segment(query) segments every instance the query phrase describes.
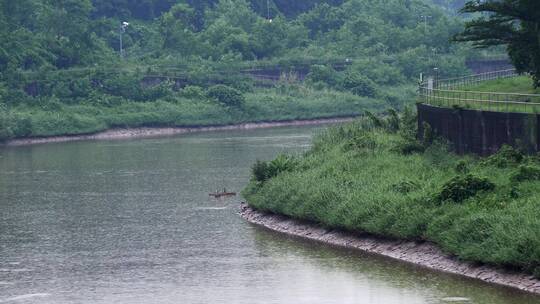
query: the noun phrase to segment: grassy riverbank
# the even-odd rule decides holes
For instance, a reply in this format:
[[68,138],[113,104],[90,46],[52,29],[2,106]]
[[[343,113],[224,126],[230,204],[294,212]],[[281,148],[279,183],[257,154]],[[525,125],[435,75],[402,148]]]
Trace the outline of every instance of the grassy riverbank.
[[[239,95],[241,103],[237,105],[229,105],[207,95],[202,89],[190,88],[174,94],[168,98],[145,102],[136,102],[113,99],[104,99],[100,102],[81,102],[74,104],[68,104],[47,101],[42,104],[28,105],[20,105],[3,112],[0,107],[0,139],[84,134],[97,132],[116,127],[147,127],[223,125],[248,122],[322,118],[355,115],[365,110],[377,111],[388,104],[383,98],[373,98],[363,97],[350,93],[331,90],[317,90],[302,86],[290,86],[280,91],[276,88],[266,89],[259,89]],[[403,89],[406,95],[414,94],[413,89]],[[235,98],[227,95],[227,100]]]
[[253,179],[243,193],[250,205],[257,209],[312,221],[327,227],[368,233],[385,237],[412,240],[427,240],[435,242],[445,251],[466,260],[510,267],[540,275],[540,195],[537,190],[540,185],[540,158],[526,157],[511,149],[504,149],[498,154],[487,159],[480,159],[470,156],[462,157],[449,152],[445,144],[432,140],[428,130],[425,142],[417,142],[413,136],[414,117],[410,114],[399,122],[393,114],[386,120],[364,119],[348,125],[331,129],[317,138],[312,149],[302,156],[281,156],[270,162],[259,162],[253,166]]

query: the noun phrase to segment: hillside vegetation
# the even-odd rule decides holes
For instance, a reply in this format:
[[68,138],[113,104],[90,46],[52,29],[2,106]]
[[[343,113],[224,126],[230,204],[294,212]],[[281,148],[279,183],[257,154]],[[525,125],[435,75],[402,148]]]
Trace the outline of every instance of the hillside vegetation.
[[314,222],[327,227],[399,239],[435,242],[447,252],[465,260],[502,266],[527,271],[540,278],[540,196],[537,190],[540,186],[540,159],[536,156],[527,156],[509,147],[503,147],[499,153],[485,159],[458,156],[449,151],[446,144],[434,138],[430,128],[426,127],[425,142],[415,140],[414,116],[407,112],[401,119],[392,111],[385,119],[380,119],[368,113],[367,117],[348,125],[333,128],[316,138],[313,147],[305,154],[296,156],[282,155],[269,162],[257,162],[253,167],[253,179],[242,193],[253,208]]
[[[462,29],[462,22],[447,9],[428,1],[417,0],[403,1],[339,0],[271,1],[267,9],[266,1],[254,0],[187,1],[179,0],[117,1],[85,0],[41,1],[36,0],[0,1],[0,140],[18,137],[87,133],[114,127],[133,126],[177,126],[197,124],[216,124],[260,120],[274,120],[355,114],[367,109],[375,111],[389,106],[397,108],[413,100],[414,86],[420,72],[432,70],[437,65],[445,76],[465,74],[464,59],[474,53],[461,46],[450,45],[449,38]],[[245,74],[243,70],[269,66],[294,67],[300,65],[310,71],[306,82],[300,81],[294,72],[282,75],[282,81],[262,87]],[[122,36],[125,57],[121,60],[119,53],[120,24],[125,21],[130,22]],[[425,24],[419,15],[431,15]]]

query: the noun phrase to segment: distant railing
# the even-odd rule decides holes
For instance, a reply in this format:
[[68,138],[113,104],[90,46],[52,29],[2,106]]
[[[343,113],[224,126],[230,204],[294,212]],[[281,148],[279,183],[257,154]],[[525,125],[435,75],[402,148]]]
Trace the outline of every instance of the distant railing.
[[441,107],[456,107],[489,111],[531,113],[540,113],[540,94],[526,94],[510,93],[488,92],[470,91],[465,89],[466,87],[488,81],[507,78],[511,78],[519,76],[515,69],[510,69],[485,73],[462,77],[439,80],[431,78],[420,83],[419,88],[419,102]]

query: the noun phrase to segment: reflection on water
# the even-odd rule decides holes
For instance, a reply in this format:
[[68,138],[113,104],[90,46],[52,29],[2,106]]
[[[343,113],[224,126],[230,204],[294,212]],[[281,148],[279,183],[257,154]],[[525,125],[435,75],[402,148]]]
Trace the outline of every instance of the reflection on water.
[[527,304],[540,302],[539,298],[512,290],[444,274],[436,273],[385,259],[290,238],[252,226],[237,216],[239,198],[213,201],[207,194],[223,187],[237,192],[248,182],[250,165],[257,159],[269,159],[283,151],[301,151],[307,148],[318,127],[293,127],[262,130],[219,132],[140,140],[78,142],[0,149],[0,303],[295,303],[402,303],[406,304],[429,303]]

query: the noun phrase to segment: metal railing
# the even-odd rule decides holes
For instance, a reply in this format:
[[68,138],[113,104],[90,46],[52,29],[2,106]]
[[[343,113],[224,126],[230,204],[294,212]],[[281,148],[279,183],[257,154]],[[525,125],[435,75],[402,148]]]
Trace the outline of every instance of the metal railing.
[[509,112],[532,113],[540,113],[540,94],[527,94],[511,93],[489,92],[474,91],[468,90],[466,88],[483,82],[500,79],[511,78],[519,76],[515,69],[510,69],[479,74],[462,77],[438,80],[439,79],[430,79],[419,84],[419,102],[436,106],[450,108],[455,107],[488,111]]

